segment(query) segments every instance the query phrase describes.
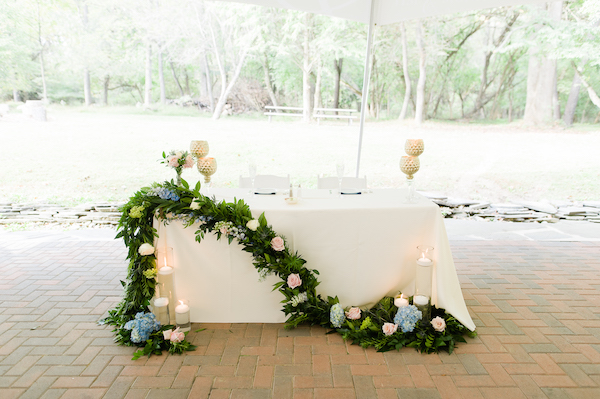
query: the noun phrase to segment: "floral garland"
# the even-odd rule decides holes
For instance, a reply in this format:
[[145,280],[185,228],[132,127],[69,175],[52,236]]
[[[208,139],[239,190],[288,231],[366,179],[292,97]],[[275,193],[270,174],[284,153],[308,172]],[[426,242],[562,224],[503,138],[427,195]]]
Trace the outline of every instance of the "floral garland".
[[[224,201],[220,202],[200,194],[200,182],[192,190],[183,179],[181,187],[172,181],[140,189],[123,207],[116,238],[122,238],[128,249],[129,268],[126,282],[121,282],[125,289],[125,297],[103,322],[115,326],[116,341],[125,345],[145,346],[135,356],[156,354],[163,350],[178,353],[196,348],[173,331],[171,326],[157,326],[147,308],[155,292],[156,264],[152,243],[158,232],[152,227],[154,217],[166,222],[176,219],[182,220],[187,228],[197,223],[196,241],[200,242],[208,232],[216,234],[218,239],[226,238],[230,244],[235,240],[243,250],[252,254],[254,266],[262,279],[269,275],[276,275],[282,280],[273,285],[284,297],[283,311],[287,317],[286,328],[294,328],[302,323],[332,328],[353,343],[366,347],[372,346],[381,352],[408,346],[425,353],[436,353],[443,349],[451,353],[457,342],[466,342],[463,335],[476,336],[443,309],[432,308],[432,320],[422,320],[422,314],[415,306],[395,307],[393,298],[385,297],[371,309],[361,309],[357,307],[342,308],[337,297],[322,298],[316,291],[318,271],[305,267],[306,261],[288,248],[283,237],[277,235],[262,214],[258,219],[254,219],[248,206],[241,200],[230,203]],[[139,325],[142,330],[136,331],[134,327]]]

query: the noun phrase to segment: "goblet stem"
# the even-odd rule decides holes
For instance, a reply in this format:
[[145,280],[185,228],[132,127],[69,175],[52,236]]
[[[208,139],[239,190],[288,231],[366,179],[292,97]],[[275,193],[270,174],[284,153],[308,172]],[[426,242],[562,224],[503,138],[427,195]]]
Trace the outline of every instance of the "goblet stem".
[[415,187],[413,179],[407,179],[408,191],[406,201],[406,203],[413,204],[411,203],[416,203]]

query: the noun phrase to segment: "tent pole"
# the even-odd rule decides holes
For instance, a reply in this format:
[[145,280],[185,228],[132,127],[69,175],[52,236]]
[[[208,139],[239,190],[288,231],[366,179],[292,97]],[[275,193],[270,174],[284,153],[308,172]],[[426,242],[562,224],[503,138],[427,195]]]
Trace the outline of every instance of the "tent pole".
[[356,172],[356,177],[359,177],[360,164],[364,124],[365,120],[366,108],[368,101],[368,95],[370,76],[370,61],[374,23],[374,17],[375,5],[378,0],[371,0],[370,13],[367,41],[366,56],[364,71],[363,87],[362,92],[361,107],[360,120],[359,137],[357,161]]

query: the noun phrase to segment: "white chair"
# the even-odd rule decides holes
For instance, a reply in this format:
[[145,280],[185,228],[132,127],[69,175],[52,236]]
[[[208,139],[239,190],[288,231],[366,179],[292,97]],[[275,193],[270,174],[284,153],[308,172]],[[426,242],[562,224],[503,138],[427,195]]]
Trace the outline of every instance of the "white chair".
[[[366,176],[362,178],[350,177],[342,177],[342,189],[367,189],[367,180]],[[339,189],[339,181],[337,177],[318,177],[318,182],[317,187],[320,189]]]
[[[259,188],[289,189],[290,183],[290,176],[283,177],[272,175],[256,175],[254,181],[254,188]],[[239,181],[239,188],[252,188],[252,185],[250,177],[244,177],[240,176]]]

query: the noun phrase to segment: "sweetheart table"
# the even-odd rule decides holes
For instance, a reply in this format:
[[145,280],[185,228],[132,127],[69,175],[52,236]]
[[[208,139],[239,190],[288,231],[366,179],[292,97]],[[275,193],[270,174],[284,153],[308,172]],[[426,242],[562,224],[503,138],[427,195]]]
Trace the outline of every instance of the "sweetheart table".
[[[203,189],[203,194],[230,202],[235,198],[245,200],[256,219],[262,212],[277,234],[285,237],[290,250],[298,252],[307,262],[305,267],[318,270],[320,284],[316,290],[324,298],[337,295],[342,306],[371,307],[383,297],[396,295],[399,291],[409,295],[413,295],[416,270],[417,246],[421,245],[434,247],[432,258],[434,262],[433,271],[432,304],[445,309],[470,330],[476,329],[464,301],[440,210],[436,204],[418,194],[415,204],[404,204],[407,190],[385,189],[358,195],[339,195],[328,190],[303,190],[301,200],[296,204],[287,204],[283,195],[253,195],[242,189],[211,189],[208,195]],[[278,323],[286,321],[280,301],[285,298],[271,287],[281,279],[275,276],[267,276],[262,282],[252,263],[252,256],[234,241],[229,245],[226,239],[219,240],[212,234],[207,234],[200,244],[195,241],[196,224],[185,229],[181,221],[172,221],[166,225],[155,220],[154,225],[158,230],[157,246],[173,247],[175,299],[188,299],[192,322],[249,322]]]

